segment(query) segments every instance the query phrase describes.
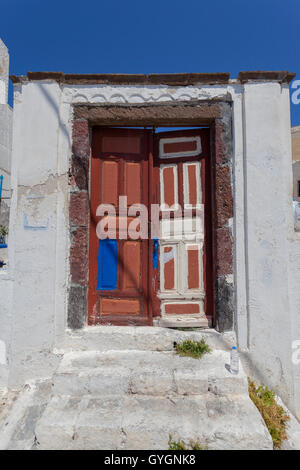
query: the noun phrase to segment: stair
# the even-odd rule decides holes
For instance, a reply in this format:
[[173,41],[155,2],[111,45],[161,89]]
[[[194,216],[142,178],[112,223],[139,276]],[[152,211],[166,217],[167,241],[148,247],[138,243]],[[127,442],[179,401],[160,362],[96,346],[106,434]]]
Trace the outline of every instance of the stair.
[[[134,449],[168,450],[169,435],[175,440],[183,440],[188,444],[190,440],[197,441],[211,449],[272,449],[272,441],[261,417],[248,395],[247,378],[242,368],[237,376],[232,375],[226,366],[229,361],[229,354],[232,336],[220,335],[212,330],[197,332],[187,332],[147,327],[105,327],[90,327],[80,332],[69,332],[63,358],[53,378],[53,395],[36,426],[35,432],[38,449]],[[187,338],[198,339],[204,337],[213,350],[199,359],[178,356],[174,352],[174,343]]]

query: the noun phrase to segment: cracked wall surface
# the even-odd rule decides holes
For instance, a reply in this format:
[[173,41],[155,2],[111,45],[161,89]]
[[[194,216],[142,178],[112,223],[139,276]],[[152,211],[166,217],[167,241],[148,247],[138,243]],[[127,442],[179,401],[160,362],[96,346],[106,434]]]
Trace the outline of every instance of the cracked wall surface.
[[[10,348],[10,365],[9,386],[17,386],[30,377],[44,377],[49,375],[56,362],[53,348],[62,344],[66,325],[66,291],[68,283],[67,261],[68,245],[68,237],[66,231],[68,220],[68,165],[59,161],[58,150],[68,142],[68,135],[59,132],[60,98],[62,93],[56,83],[45,83],[37,86],[32,84],[22,89],[17,87],[15,91],[12,183],[13,194],[10,222],[10,231],[13,235],[10,267],[13,277],[12,309],[14,313],[13,317]],[[68,159],[68,149],[63,151]]]
[[[0,38],[0,174],[3,178],[2,187],[2,194],[0,210],[0,225],[7,227],[9,223],[10,191],[11,159],[12,127],[12,110],[8,104],[8,84],[9,62],[9,56],[8,51],[5,45]],[[7,250],[0,249],[0,259],[7,263]]]
[[[10,198],[11,193],[10,189],[11,183],[10,179],[11,175],[11,156],[12,134],[12,122],[13,114],[12,110],[8,104],[8,84],[9,62],[9,56],[7,48],[0,38],[0,175],[3,176],[2,192],[2,196],[0,208],[0,225],[9,226]],[[9,370],[9,358],[10,338],[12,319],[11,305],[12,295],[12,283],[11,276],[8,270],[8,252],[7,248],[0,248],[0,260],[6,263],[3,268],[0,268],[0,370],[0,388],[7,385]]]

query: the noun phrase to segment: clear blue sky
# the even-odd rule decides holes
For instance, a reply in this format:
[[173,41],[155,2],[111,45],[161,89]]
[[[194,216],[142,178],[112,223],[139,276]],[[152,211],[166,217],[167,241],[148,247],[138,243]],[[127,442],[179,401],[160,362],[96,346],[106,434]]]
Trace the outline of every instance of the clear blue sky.
[[[10,70],[11,74],[24,74],[28,71],[50,70],[77,73],[110,73],[230,72],[235,78],[240,70],[289,70],[297,73],[300,80],[300,55],[299,50],[300,22],[300,0],[154,0],[150,1],[140,0],[50,0],[0,0],[0,36],[9,48],[11,60]],[[291,105],[293,126],[300,124],[300,105]]]

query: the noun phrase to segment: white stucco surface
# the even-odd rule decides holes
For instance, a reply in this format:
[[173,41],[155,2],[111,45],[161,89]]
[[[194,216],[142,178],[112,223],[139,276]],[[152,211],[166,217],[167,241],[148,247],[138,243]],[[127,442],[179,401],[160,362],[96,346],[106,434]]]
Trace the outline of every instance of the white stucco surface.
[[11,342],[12,314],[11,304],[12,296],[12,289],[13,283],[6,269],[0,272],[0,322],[1,326],[0,335],[0,390],[7,387],[8,384],[9,368],[10,346]]
[[292,330],[289,291],[289,282],[291,274],[289,261],[289,239],[294,231],[292,215],[292,193],[289,106],[288,89],[277,84],[255,83],[245,85],[244,99],[245,143],[245,204],[246,256],[248,335],[248,349],[253,364],[262,373],[269,385],[278,389],[286,401],[292,400],[293,392],[293,380],[291,355]]
[[[0,38],[0,173],[3,177],[2,192],[2,200],[0,216],[0,224],[7,224],[8,216],[9,199],[7,199],[10,195],[10,183],[11,161],[12,128],[12,110],[8,104],[8,84],[9,62],[9,56],[8,51],[5,45]],[[0,252],[0,259],[3,258]]]
[[0,104],[4,104],[6,100],[6,85],[4,80],[0,79]]
[[[61,219],[67,228],[66,203],[68,195],[67,177],[59,173],[57,149],[59,144],[58,120],[60,93],[60,87],[55,83],[31,84],[22,88],[22,95],[16,92],[14,119],[13,160],[13,207],[11,213],[10,230],[14,235],[12,260],[11,260],[14,277],[12,308],[15,313],[11,346],[11,355],[12,367],[11,384],[22,382],[28,372],[25,367],[33,370],[29,374],[46,376],[54,361],[50,353],[55,345],[56,320],[56,309],[63,308],[59,316],[62,320],[61,332],[64,330],[66,290],[67,278],[65,271],[67,252],[66,238],[60,232]],[[60,280],[58,271],[64,273],[64,297],[61,305],[55,307],[59,294]],[[63,255],[59,258],[60,246],[64,246]]]
[[8,85],[9,65],[9,55],[8,50],[6,46],[0,38],[0,104],[6,104],[8,99]]
[[[10,200],[9,202],[11,182],[10,180],[11,164],[12,126],[12,121],[13,115],[12,110],[8,104],[8,84],[9,62],[9,56],[8,51],[4,43],[0,40],[0,173],[3,177],[2,196],[0,211],[0,224],[8,227]],[[12,278],[7,266],[0,269],[0,365],[0,389],[6,387],[8,382],[10,349],[11,341],[12,312],[11,308],[12,290]],[[7,249],[0,249],[0,260],[7,262]]]
[[300,367],[292,363],[292,342],[300,338],[300,296],[299,291],[300,273],[300,240],[293,227],[291,150],[290,146],[289,85],[272,82],[249,82],[243,85],[233,82],[227,85],[175,87],[161,86],[60,85],[53,81],[31,81],[15,87],[12,163],[12,184],[13,194],[10,227],[10,264],[7,285],[0,280],[0,290],[9,285],[12,290],[10,315],[12,320],[5,341],[10,363],[9,383],[13,385],[30,378],[46,376],[56,363],[56,357],[50,353],[55,348],[63,348],[66,322],[68,277],[69,234],[68,229],[68,174],[71,152],[72,103],[143,103],[205,99],[225,96],[229,92],[233,102],[233,175],[234,217],[232,223],[234,238],[234,272],[236,317],[235,324],[240,349],[248,354],[254,368],[258,368],[265,382],[274,387],[295,413],[300,411]]

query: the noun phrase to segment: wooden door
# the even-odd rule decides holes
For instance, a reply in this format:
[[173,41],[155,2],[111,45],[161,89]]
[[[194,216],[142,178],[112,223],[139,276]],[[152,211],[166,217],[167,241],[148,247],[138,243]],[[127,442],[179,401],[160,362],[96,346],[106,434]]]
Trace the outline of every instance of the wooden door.
[[[210,326],[213,314],[213,284],[211,225],[210,157],[209,146],[209,129],[204,129],[164,132],[156,134],[155,157],[156,172],[159,169],[160,198],[161,209],[160,232],[160,267],[158,296],[160,300],[161,324],[168,326]],[[169,208],[177,204],[182,211],[186,208],[190,209],[190,215],[184,218],[184,212],[171,210]],[[203,204],[203,213],[201,214],[201,206]]]
[[[91,174],[91,206],[89,260],[90,258],[88,313],[89,324],[144,325],[151,323],[148,306],[149,302],[148,294],[149,240],[141,237],[129,237],[127,230],[129,224],[134,221],[134,217],[128,216],[127,221],[124,226],[124,209],[120,204],[120,196],[127,196],[126,211],[134,204],[142,204],[148,208],[149,204],[149,161],[152,162],[150,153],[152,143],[150,131],[144,130],[113,128],[95,128],[93,130]],[[114,207],[116,218],[116,232],[114,236],[106,239],[99,239],[96,231],[97,225],[106,215],[97,216],[97,208],[102,204],[108,204]]]

